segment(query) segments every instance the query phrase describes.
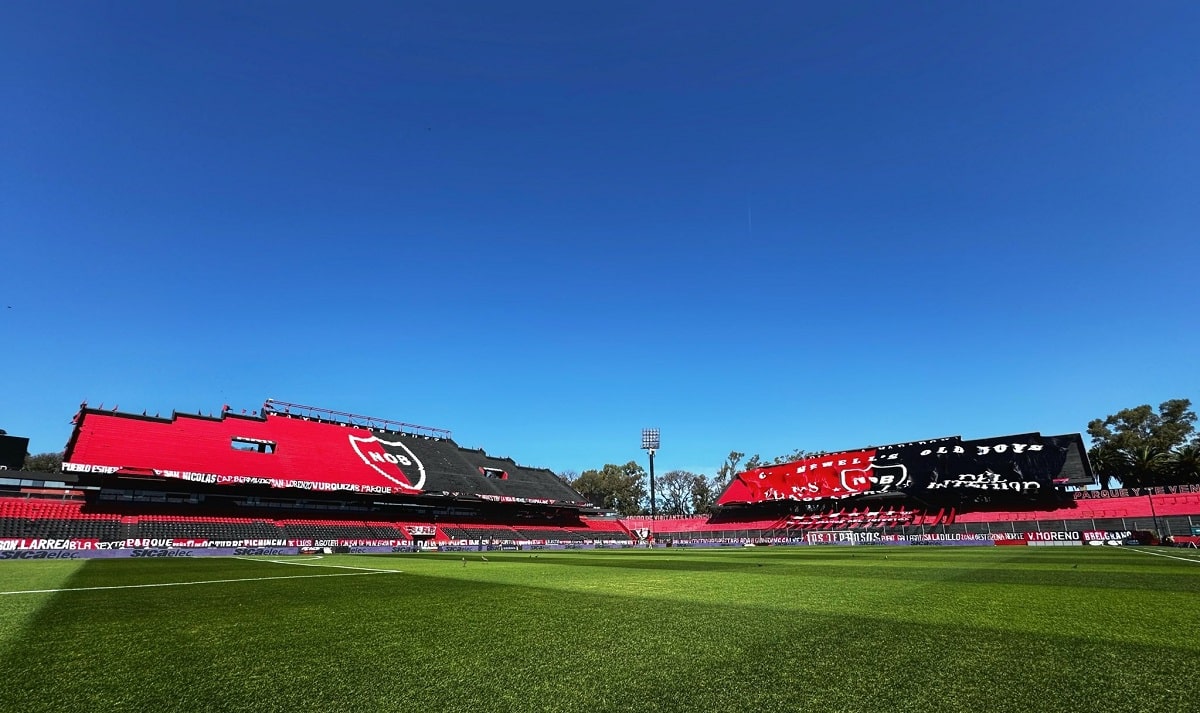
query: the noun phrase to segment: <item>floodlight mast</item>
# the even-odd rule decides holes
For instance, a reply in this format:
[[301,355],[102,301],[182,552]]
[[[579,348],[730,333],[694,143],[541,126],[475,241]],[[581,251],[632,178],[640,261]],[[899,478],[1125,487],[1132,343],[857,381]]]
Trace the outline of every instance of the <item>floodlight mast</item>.
[[642,430],[642,449],[647,450],[649,454],[650,493],[651,515],[651,519],[655,520],[657,515],[654,461],[655,452],[660,448],[660,429],[656,428],[646,428]]

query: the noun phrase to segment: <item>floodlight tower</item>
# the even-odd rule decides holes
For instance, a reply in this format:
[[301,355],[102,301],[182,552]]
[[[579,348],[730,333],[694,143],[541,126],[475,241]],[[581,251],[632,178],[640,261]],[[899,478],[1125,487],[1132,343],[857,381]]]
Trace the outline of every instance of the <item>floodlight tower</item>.
[[651,500],[651,516],[652,520],[656,519],[656,496],[655,487],[654,456],[656,451],[660,446],[660,430],[657,428],[646,428],[642,430],[642,449],[647,450],[649,455],[650,494]]

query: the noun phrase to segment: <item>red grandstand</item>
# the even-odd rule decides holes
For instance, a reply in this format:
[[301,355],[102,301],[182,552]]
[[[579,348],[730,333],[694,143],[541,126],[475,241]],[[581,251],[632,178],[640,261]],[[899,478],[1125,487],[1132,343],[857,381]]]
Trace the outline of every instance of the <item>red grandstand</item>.
[[81,408],[64,457],[64,470],[72,473],[153,477],[205,484],[255,486],[312,491],[341,491],[387,495],[433,495],[476,498],[501,502],[587,504],[583,498],[548,470],[524,467],[509,459],[498,459],[478,450],[459,448],[447,431],[311,407],[267,401],[261,414],[241,415],[224,411],[217,417],[176,413],[166,418]]
[[529,467],[455,444],[447,430],[268,400],[261,413],[235,414],[224,408],[218,416],[175,413],[165,418],[80,407],[64,456],[63,473],[45,479],[44,488],[23,486],[34,481],[26,475],[9,483],[0,478],[0,558],[55,556],[191,556],[199,554],[285,554],[320,549],[367,552],[403,551],[433,547],[466,549],[629,546],[634,539],[625,527],[595,508],[548,469]]

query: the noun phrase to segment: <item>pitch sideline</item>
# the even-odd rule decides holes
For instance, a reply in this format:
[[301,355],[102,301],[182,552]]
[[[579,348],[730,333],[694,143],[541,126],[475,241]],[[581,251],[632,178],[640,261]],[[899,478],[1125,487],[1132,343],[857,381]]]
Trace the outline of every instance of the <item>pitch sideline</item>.
[[1196,564],[1200,564],[1200,559],[1177,556],[1130,547],[1129,550],[1143,554],[1169,558],[1182,561],[1189,562]]
[[70,592],[80,591],[115,590],[139,588],[168,587],[210,584],[312,578],[361,576],[368,576],[374,574],[399,573],[399,570],[372,570],[370,571],[299,575],[291,575],[194,581],[101,586],[9,591],[0,592],[0,596],[11,595]]
[[306,562],[269,559],[261,559],[252,557],[240,556],[235,556],[232,558],[249,561],[260,562],[268,562],[278,564],[297,566],[317,567],[359,570],[366,572],[381,573],[396,573],[403,572],[400,570],[359,567],[343,565],[323,564],[315,564]]

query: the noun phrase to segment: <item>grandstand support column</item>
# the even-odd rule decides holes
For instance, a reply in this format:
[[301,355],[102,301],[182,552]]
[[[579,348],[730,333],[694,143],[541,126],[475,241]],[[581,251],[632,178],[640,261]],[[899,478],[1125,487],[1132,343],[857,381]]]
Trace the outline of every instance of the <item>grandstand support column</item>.
[[654,461],[655,452],[660,446],[660,430],[657,428],[646,428],[642,430],[642,449],[647,450],[649,455],[650,499],[651,519],[655,520],[657,515]]
[[1152,496],[1148,492],[1147,496],[1150,506],[1155,533],[1155,536],[1161,539],[1162,535],[1159,524]]

